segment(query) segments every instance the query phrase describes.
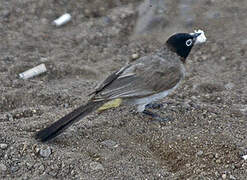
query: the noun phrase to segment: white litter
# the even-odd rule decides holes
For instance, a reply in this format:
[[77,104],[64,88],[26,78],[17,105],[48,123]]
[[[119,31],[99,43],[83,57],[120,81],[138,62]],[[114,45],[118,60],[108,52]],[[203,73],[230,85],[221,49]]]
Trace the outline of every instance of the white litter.
[[241,157],[245,160],[247,160],[247,155],[244,155]]
[[52,24],[58,27],[63,25],[70,21],[71,19],[71,15],[68,13],[66,13],[64,14],[57,19],[52,22]]
[[194,33],[189,33],[192,35],[196,33],[201,33],[200,36],[197,37],[195,44],[198,44],[206,42],[207,39],[205,35],[204,31],[199,29],[200,30],[195,30]]
[[19,74],[19,77],[22,79],[28,79],[43,73],[47,71],[45,64],[41,64],[37,66],[24,72]]

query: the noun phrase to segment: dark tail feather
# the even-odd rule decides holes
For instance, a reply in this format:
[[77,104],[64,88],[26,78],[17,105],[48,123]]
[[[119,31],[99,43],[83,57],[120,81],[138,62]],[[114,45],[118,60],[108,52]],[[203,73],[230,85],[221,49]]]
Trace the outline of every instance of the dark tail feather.
[[83,105],[79,107],[70,113],[66,115],[60,119],[44,129],[40,130],[34,137],[42,142],[44,142],[50,140],[54,138],[60,134],[74,123],[86,116],[93,111],[97,109],[102,105],[105,103],[102,101],[95,102],[91,101],[84,105]]

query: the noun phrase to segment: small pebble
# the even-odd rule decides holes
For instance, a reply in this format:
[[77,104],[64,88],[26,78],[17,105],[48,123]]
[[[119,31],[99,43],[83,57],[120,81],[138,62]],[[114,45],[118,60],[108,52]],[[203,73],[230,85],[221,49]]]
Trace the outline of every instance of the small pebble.
[[8,155],[7,153],[4,155],[4,159],[8,159]]
[[0,164],[0,172],[3,171],[1,172],[7,171],[7,167],[3,164]]
[[222,179],[226,179],[227,177],[227,175],[226,174],[222,174]]
[[203,60],[207,60],[205,59],[209,58],[205,55],[203,55],[201,56]]
[[219,172],[215,172],[215,174],[214,172],[215,176],[218,176],[216,177],[220,176]]
[[196,155],[199,156],[203,155],[203,151],[201,150],[197,152]]
[[49,23],[48,19],[44,18],[43,18],[40,20],[42,24],[48,24]]
[[234,84],[230,82],[231,83],[226,84],[224,87],[227,89],[231,90],[235,85]]
[[40,172],[43,172],[45,169],[44,165],[40,165],[42,166],[38,166],[40,167],[38,168]]
[[114,148],[118,147],[118,145],[115,141],[111,140],[106,140],[100,143],[108,147],[109,148]]
[[7,113],[7,116],[9,121],[13,121],[14,118],[13,117],[10,113]]
[[133,54],[132,55],[132,60],[138,59],[139,58],[139,54],[135,53]]
[[29,170],[34,166],[32,164],[27,162],[26,165]]
[[4,150],[7,149],[8,145],[3,143],[1,144],[0,145],[0,149]]
[[221,60],[225,61],[223,60],[226,60],[226,58],[227,57],[223,56],[222,55]]
[[236,165],[235,163],[235,168],[238,169],[242,167],[242,164],[241,163],[237,163]]
[[247,45],[247,39],[243,39],[242,38],[241,43],[243,46]]
[[13,173],[18,171],[19,169],[19,167],[18,166],[14,166],[10,168],[10,171]]
[[221,161],[222,160],[218,159],[217,158],[216,163],[220,164],[218,163],[221,163]]
[[230,175],[230,178],[229,176],[230,180],[236,180],[236,178],[232,175]]
[[184,165],[188,168],[191,166],[189,165],[191,164],[187,163]]
[[10,16],[11,12],[8,10],[3,10],[2,14],[1,14],[3,18],[8,18]]
[[45,148],[47,149],[40,149],[39,153],[40,155],[41,156],[45,158],[49,157],[51,155],[52,151],[50,147]]
[[42,62],[46,62],[50,60],[46,57],[41,57],[40,60]]
[[90,168],[93,170],[104,170],[104,168],[101,163],[96,162],[92,162],[91,164],[90,162]]
[[209,156],[210,159],[213,159],[214,157],[213,153],[212,155],[211,153]]
[[36,154],[39,154],[40,150],[41,149],[37,147],[36,146],[34,150]]

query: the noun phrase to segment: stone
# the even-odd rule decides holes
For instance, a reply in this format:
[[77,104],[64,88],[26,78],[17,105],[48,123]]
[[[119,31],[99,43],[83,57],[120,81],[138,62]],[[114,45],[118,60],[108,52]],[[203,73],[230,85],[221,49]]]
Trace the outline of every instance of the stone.
[[93,170],[104,170],[104,168],[102,164],[98,162],[94,162],[90,163],[90,168]]
[[135,60],[139,58],[139,54],[135,53],[133,54],[132,55],[132,60]]
[[4,172],[7,171],[7,167],[3,164],[1,162],[0,167],[0,172]]
[[0,145],[0,149],[4,150],[7,149],[8,145],[4,143],[1,143]]
[[116,148],[118,145],[115,141],[111,140],[106,140],[100,143],[108,147],[109,148]]
[[45,148],[47,149],[40,149],[39,153],[40,155],[41,156],[45,158],[49,157],[51,155],[52,151],[50,147]]
[[227,177],[227,175],[226,174],[222,174],[222,179],[226,179]]
[[199,156],[203,155],[203,151],[201,150],[197,152],[196,155]]

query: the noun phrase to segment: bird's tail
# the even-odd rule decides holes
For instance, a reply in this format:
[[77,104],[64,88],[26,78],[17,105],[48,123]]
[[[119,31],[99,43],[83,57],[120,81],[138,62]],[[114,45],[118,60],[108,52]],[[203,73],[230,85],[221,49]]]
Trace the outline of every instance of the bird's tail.
[[104,101],[90,101],[85,105],[83,105],[79,107],[70,113],[66,115],[60,119],[49,126],[39,131],[35,136],[35,138],[43,142],[50,140],[54,138],[60,134],[68,128],[74,123],[86,116],[90,113],[97,109],[103,104],[104,104]]

